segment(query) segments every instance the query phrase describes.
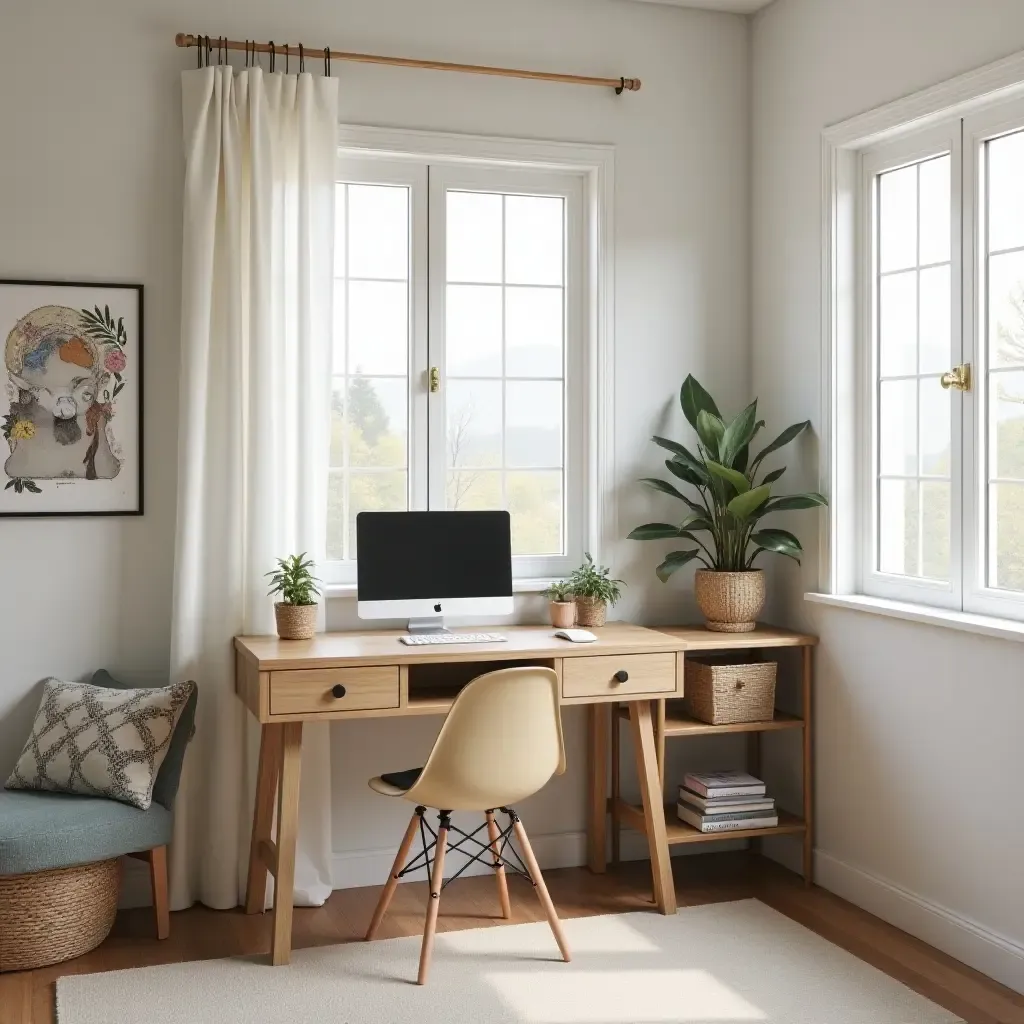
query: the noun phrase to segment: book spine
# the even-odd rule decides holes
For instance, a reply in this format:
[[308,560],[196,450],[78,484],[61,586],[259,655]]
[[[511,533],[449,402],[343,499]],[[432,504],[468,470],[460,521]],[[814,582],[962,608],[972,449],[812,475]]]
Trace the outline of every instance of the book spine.
[[678,817],[703,833],[721,832],[772,827],[778,826],[778,817],[774,814],[755,814],[728,820],[711,820],[694,812],[692,808],[680,805],[676,808]]
[[[748,797],[752,799],[763,797],[767,787],[763,784],[755,787],[725,787],[708,790],[706,786],[699,789],[690,790],[705,799],[716,799],[726,797]],[[688,781],[684,788],[689,789],[695,784]]]

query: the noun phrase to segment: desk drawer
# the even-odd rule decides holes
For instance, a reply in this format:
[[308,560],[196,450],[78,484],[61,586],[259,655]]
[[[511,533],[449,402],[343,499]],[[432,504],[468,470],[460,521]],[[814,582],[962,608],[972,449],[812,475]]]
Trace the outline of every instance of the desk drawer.
[[270,715],[320,713],[398,708],[399,704],[399,669],[396,665],[375,667],[276,671],[270,674]]
[[562,696],[566,698],[675,692],[676,686],[676,656],[672,653],[658,653],[618,656],[600,656],[564,658],[562,673]]

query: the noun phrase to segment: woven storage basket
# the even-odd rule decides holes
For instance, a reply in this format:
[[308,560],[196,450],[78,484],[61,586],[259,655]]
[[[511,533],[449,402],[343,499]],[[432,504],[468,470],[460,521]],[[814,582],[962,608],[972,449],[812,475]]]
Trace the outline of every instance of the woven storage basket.
[[317,623],[318,605],[295,605],[279,602],[274,604],[278,635],[283,639],[310,639],[315,635]]
[[575,597],[576,609],[576,622],[577,626],[601,627],[606,624],[607,608],[606,602],[591,597]]
[[108,935],[114,922],[118,898],[119,868],[117,858],[78,866],[18,875],[0,876],[0,971],[27,970],[61,962],[83,954],[98,946]]
[[685,690],[688,713],[697,720],[715,725],[771,720],[774,716],[774,710],[777,664],[773,661],[739,664],[687,656],[685,660]]

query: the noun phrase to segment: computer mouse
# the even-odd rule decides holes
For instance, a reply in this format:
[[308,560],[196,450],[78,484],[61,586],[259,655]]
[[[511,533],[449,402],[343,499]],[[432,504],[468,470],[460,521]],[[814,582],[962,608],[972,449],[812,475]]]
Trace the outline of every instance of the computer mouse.
[[564,639],[574,643],[586,643],[595,642],[599,639],[596,635],[588,631],[580,629],[563,629],[555,632],[554,637]]

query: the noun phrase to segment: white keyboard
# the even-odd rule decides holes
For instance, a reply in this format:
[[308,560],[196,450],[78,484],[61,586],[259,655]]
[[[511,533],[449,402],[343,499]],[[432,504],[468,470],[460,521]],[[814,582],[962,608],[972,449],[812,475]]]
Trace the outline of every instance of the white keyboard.
[[409,645],[439,645],[484,643],[506,641],[507,637],[494,633],[438,633],[434,634],[412,634],[399,637],[400,642]]

